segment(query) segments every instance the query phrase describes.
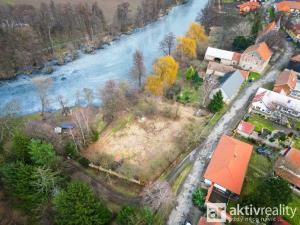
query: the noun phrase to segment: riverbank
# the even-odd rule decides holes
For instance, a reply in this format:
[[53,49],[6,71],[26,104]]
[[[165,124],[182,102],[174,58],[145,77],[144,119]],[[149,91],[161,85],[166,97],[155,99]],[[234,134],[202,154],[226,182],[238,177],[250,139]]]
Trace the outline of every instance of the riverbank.
[[[39,74],[47,75],[53,73],[57,66],[63,66],[79,58],[79,55],[86,54],[95,54],[97,50],[104,49],[105,47],[110,45],[114,42],[119,40],[123,35],[130,35],[151,24],[156,22],[161,18],[167,15],[174,7],[185,4],[192,0],[181,0],[179,1],[171,1],[168,5],[162,6],[159,10],[159,14],[149,21],[150,22],[135,24],[128,24],[124,32],[117,32],[115,28],[114,21],[110,21],[104,32],[97,34],[85,34],[85,37],[68,39],[67,41],[56,40],[51,40],[51,45],[38,51],[37,57],[44,58],[42,59],[33,59],[34,64],[26,62],[25,66],[19,67],[16,72],[12,73],[12,67],[5,76],[5,67],[4,71],[0,71],[0,80],[12,80],[21,75],[29,76]],[[131,12],[127,19],[133,21],[135,15]],[[31,27],[31,25],[25,24],[25,28],[19,28],[23,32],[27,29]],[[0,61],[1,63],[1,56]]]

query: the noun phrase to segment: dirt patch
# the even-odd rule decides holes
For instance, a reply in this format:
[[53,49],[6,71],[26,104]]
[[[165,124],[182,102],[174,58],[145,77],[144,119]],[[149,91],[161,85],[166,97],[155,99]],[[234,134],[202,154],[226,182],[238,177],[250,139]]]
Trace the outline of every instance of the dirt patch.
[[[182,106],[179,106],[179,118],[175,120],[166,118],[162,116],[156,116],[152,118],[135,119],[116,132],[110,132],[113,130],[113,126],[106,131],[95,144],[91,145],[88,149],[83,152],[83,155],[91,160],[99,154],[110,154],[115,161],[120,162],[119,166],[116,170],[120,173],[146,181],[152,180],[161,174],[176,158],[182,151],[182,149],[178,149],[176,139],[185,125],[192,122],[200,123],[203,119],[202,117],[194,117],[194,108]],[[169,107],[177,107],[175,106],[171,106],[165,103],[160,103],[158,108]]]

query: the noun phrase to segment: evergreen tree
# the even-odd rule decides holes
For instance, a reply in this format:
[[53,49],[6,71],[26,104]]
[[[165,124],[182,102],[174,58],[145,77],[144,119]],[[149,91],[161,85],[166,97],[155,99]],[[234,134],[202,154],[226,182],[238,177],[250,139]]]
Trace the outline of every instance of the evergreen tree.
[[218,91],[213,97],[213,98],[209,104],[208,106],[208,110],[213,113],[214,113],[218,112],[222,110],[224,106],[223,96],[221,91]]
[[54,205],[56,212],[55,220],[58,225],[103,225],[108,224],[111,220],[112,215],[105,205],[96,198],[93,193],[90,187],[83,183],[79,182],[72,182],[65,190],[60,192],[54,199]]

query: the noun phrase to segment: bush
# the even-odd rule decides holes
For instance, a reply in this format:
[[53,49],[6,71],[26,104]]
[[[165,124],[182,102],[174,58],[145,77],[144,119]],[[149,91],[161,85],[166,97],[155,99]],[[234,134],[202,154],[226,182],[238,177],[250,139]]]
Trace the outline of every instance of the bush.
[[78,161],[83,167],[88,168],[90,163],[90,162],[87,158],[81,157]]
[[189,103],[191,100],[191,96],[190,98],[191,92],[189,90],[185,90],[181,92],[177,99],[179,100],[177,101],[183,104]]
[[75,145],[74,143],[70,141],[71,142],[69,142],[65,145],[64,149],[66,156],[68,156],[73,159],[76,159],[78,156],[79,155]]
[[30,160],[29,149],[28,149],[30,142],[30,138],[29,138],[23,133],[19,131],[18,131],[14,133],[12,140],[12,146],[13,152],[17,160],[19,160],[25,162],[29,162]]
[[91,132],[91,136],[90,137],[92,142],[94,142],[98,141],[100,134],[97,130],[92,129]]
[[209,104],[208,106],[208,110],[213,113],[216,113],[222,110],[224,106],[223,96],[221,91],[218,91],[213,97],[213,98]]
[[168,99],[172,100],[176,99],[176,97],[181,91],[181,85],[179,83],[175,83],[172,87],[168,88],[165,92],[165,97]]
[[254,39],[253,37],[237,36],[234,40],[232,45],[234,50],[237,51],[242,51],[246,49],[251,45],[254,44]]
[[194,205],[195,206],[199,208],[199,209],[203,209],[205,201],[205,196],[206,198],[207,191],[206,191],[202,189],[197,189],[192,195],[192,201]]
[[130,206],[126,206],[122,208],[118,215],[117,219],[117,223],[120,225],[137,225],[135,224],[144,225],[152,225],[154,216],[151,210],[147,208],[139,208]]

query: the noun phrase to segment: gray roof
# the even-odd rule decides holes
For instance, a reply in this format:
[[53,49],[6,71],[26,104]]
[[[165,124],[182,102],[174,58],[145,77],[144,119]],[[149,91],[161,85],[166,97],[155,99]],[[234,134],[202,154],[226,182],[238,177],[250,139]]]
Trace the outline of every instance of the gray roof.
[[232,73],[230,77],[222,84],[221,84],[220,88],[225,92],[229,99],[230,97],[230,100],[233,96],[237,94],[241,86],[245,80],[244,76],[240,73],[240,70],[236,70],[236,71]]

